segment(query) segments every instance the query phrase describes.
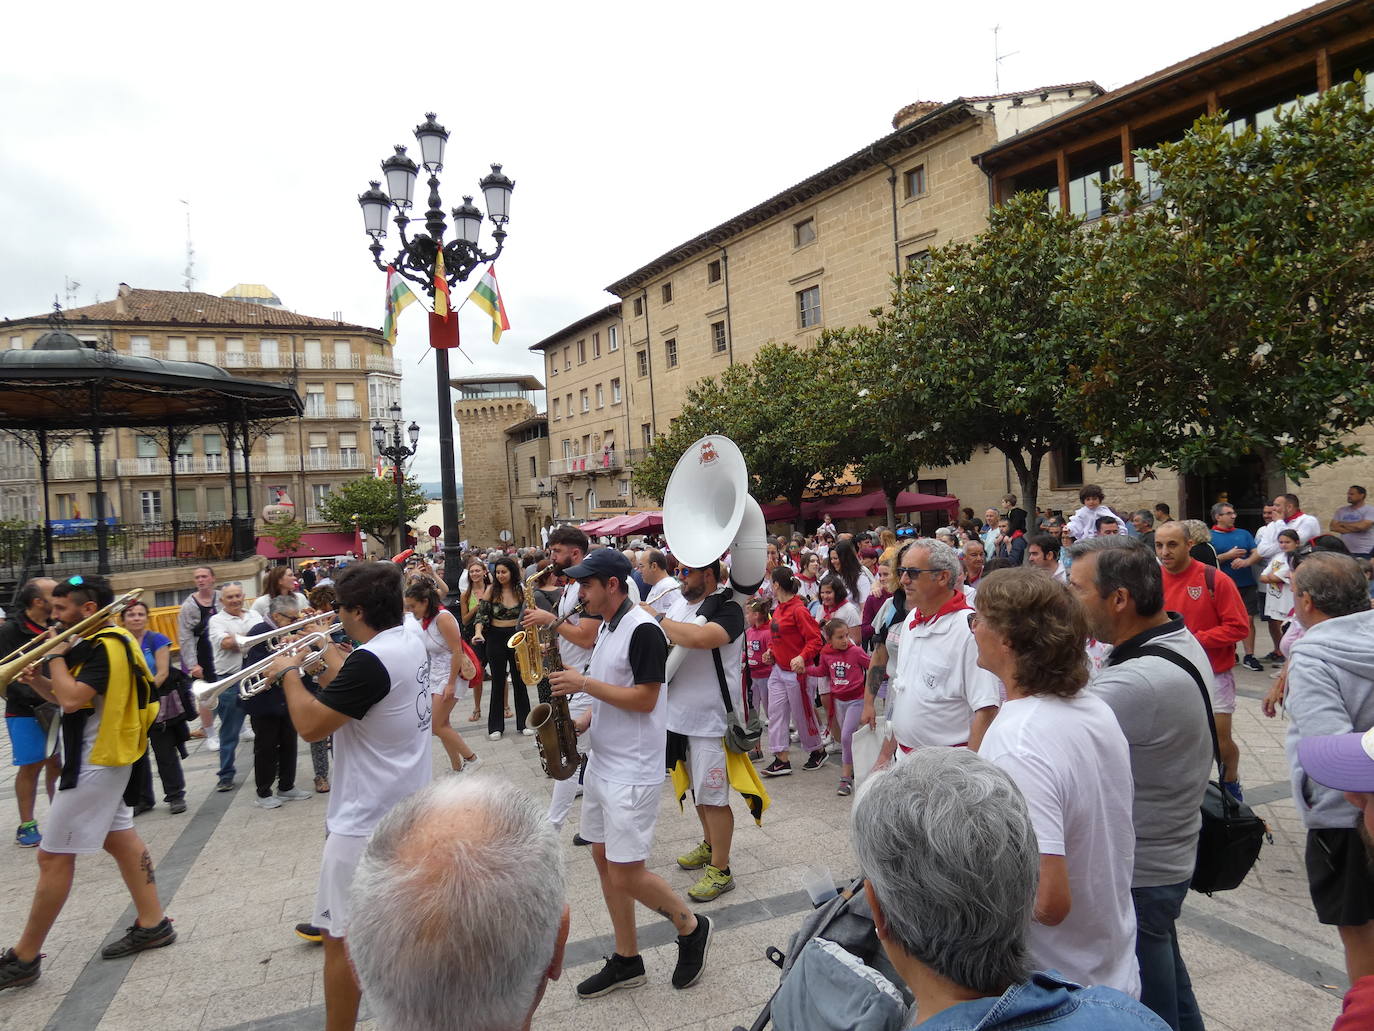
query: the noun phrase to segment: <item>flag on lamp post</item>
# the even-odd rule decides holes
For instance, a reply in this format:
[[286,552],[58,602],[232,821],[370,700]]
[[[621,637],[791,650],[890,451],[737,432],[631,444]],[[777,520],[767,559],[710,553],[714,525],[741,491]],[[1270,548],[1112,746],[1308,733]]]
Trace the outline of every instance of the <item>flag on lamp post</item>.
[[493,343],[498,343],[502,332],[511,327],[504,307],[494,269],[494,263],[489,266],[481,279],[468,298],[493,320],[492,337]]
[[429,316],[430,332],[430,347],[438,349],[454,348],[459,347],[458,318],[451,308],[449,290],[444,267],[442,249],[436,255],[434,278],[434,307]]
[[411,303],[418,299],[402,276],[390,264],[387,268],[387,282],[385,315],[382,333],[389,343],[395,346],[397,333],[397,319],[401,311]]
[[447,318],[450,313],[450,294],[445,272],[442,249],[439,249],[436,255],[436,259],[434,275],[434,302],[433,313],[442,318]]

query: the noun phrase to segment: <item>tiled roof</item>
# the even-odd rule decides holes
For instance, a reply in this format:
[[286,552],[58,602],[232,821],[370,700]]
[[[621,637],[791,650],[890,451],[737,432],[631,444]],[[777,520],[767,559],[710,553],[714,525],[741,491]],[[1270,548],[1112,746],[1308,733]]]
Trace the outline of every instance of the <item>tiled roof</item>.
[[619,317],[621,313],[621,303],[616,301],[595,312],[581,318],[528,348],[532,351],[540,351],[546,348],[550,344],[561,340],[600,321],[613,317]]
[[1104,93],[1103,87],[1094,81],[1088,81],[1046,86],[1019,91],[990,95],[965,97],[969,103],[978,103],[1055,93],[1072,90],[1086,89],[1098,94]]
[[[63,314],[74,330],[83,322],[99,323],[167,325],[197,324],[227,326],[290,328],[327,328],[366,333],[378,333],[379,329],[304,315],[278,308],[224,298],[211,294],[196,292],[129,288],[121,284],[119,296],[112,300],[67,310]],[[45,322],[49,316],[45,314],[8,321],[9,326],[18,323],[33,324]]]

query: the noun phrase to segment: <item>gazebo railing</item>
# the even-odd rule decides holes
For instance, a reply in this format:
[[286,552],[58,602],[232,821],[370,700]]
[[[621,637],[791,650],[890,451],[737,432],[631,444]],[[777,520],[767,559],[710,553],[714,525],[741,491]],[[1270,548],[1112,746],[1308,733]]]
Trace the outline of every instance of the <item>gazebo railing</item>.
[[[181,521],[174,532],[171,522],[107,523],[106,539],[111,572],[120,572],[185,565],[197,562],[227,561],[242,558],[256,550],[252,519],[216,521]],[[0,580],[46,575],[58,577],[97,572],[99,557],[94,521],[88,526],[65,526],[53,533],[54,562],[33,562],[32,540],[42,538],[42,527],[0,528]]]

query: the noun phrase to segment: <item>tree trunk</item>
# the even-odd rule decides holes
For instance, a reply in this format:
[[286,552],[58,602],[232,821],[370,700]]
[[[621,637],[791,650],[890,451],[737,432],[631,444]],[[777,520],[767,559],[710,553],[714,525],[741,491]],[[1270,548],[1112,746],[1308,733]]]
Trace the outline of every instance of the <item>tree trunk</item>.
[[802,501],[804,489],[804,485],[793,494],[789,492],[788,499],[789,503],[795,508],[796,512],[793,521],[793,531],[804,534],[802,508]]
[[1018,496],[1019,504],[1027,513],[1027,523],[1025,531],[1028,536],[1033,532],[1035,512],[1038,501],[1038,493],[1040,473],[1045,451],[1041,449],[1000,449],[1004,454],[1016,472],[1018,478],[1019,490]]

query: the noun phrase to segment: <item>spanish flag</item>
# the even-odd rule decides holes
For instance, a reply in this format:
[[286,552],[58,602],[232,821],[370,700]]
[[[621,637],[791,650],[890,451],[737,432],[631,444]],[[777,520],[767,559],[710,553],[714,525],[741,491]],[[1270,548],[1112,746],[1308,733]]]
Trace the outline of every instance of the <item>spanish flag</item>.
[[489,266],[480,281],[469,296],[469,300],[486,313],[493,321],[492,337],[493,343],[498,343],[503,331],[510,329],[510,324],[503,304],[493,265]]
[[442,249],[437,251],[434,275],[434,296],[433,313],[442,318],[447,318],[450,313],[450,294],[444,266]]
[[434,299],[433,310],[429,315],[431,347],[441,349],[455,348],[459,346],[458,317],[451,309],[449,288],[444,267],[442,249],[437,253],[434,276]]

